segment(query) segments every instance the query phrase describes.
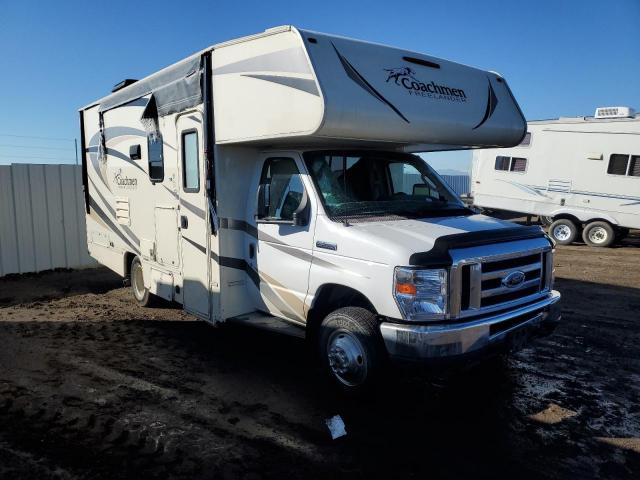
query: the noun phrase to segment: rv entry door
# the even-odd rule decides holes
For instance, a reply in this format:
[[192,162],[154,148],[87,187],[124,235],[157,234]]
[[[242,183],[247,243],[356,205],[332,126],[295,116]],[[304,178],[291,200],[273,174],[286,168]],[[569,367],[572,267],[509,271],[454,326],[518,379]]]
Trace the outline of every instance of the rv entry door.
[[207,258],[206,189],[204,185],[204,175],[202,117],[199,112],[191,112],[178,117],[176,124],[180,188],[179,193],[180,197],[178,221],[180,233],[180,245],[183,286],[183,306],[186,311],[209,320],[209,305],[208,270],[210,263]]

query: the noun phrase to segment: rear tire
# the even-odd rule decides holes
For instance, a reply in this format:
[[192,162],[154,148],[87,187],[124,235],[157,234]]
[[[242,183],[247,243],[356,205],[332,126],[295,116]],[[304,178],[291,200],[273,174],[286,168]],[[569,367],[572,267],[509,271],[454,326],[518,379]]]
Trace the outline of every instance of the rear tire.
[[595,221],[588,224],[584,229],[582,236],[583,240],[588,246],[595,247],[610,247],[614,242],[616,238],[614,229],[608,222],[600,221]]
[[549,228],[549,234],[555,242],[561,245],[569,245],[575,240],[578,234],[578,229],[575,223],[568,219],[559,219],[552,223]]
[[147,307],[152,306],[156,297],[152,294],[149,291],[144,285],[144,278],[141,260],[136,256],[131,263],[130,278],[132,292],[135,299],[140,306]]
[[381,374],[385,356],[385,352],[375,315],[366,309],[358,307],[346,307],[337,310],[328,315],[321,324],[319,337],[319,345],[320,357],[325,371],[333,383],[342,391],[349,394],[358,394],[368,390],[374,385]]

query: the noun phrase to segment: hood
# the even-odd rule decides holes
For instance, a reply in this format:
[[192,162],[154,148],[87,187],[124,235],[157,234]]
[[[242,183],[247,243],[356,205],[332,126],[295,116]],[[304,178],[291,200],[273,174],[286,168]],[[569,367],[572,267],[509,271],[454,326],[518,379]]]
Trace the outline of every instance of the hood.
[[351,224],[348,228],[336,229],[335,233],[343,237],[339,251],[344,255],[354,258],[388,264],[408,265],[410,257],[417,252],[425,252],[431,250],[439,238],[452,235],[519,228],[526,229],[514,223],[489,217],[484,215],[477,215],[422,219],[409,219],[385,221],[376,221]]

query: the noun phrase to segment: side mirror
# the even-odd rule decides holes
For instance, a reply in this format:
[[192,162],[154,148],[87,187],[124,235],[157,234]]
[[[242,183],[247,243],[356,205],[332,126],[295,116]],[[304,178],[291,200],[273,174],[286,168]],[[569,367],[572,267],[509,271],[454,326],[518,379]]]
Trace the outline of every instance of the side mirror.
[[302,197],[299,205],[297,209],[293,212],[292,216],[293,226],[306,226],[309,221],[309,207],[308,196],[306,191],[303,187]]
[[257,197],[257,203],[256,218],[258,219],[267,217],[269,209],[270,203],[270,184],[259,184],[258,188]]

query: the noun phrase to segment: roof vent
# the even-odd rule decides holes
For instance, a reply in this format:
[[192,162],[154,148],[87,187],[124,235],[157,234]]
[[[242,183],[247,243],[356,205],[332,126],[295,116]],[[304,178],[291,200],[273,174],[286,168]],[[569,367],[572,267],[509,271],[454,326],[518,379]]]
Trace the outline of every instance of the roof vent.
[[626,107],[601,107],[596,109],[594,117],[597,119],[614,118],[634,118],[635,114],[634,108]]
[[114,86],[111,91],[113,93],[126,87],[132,84],[137,82],[137,79],[126,79],[114,85]]

